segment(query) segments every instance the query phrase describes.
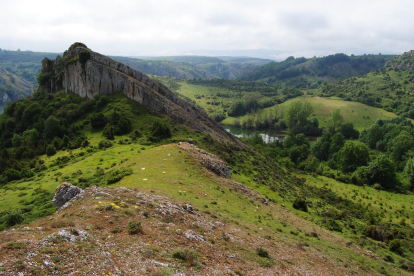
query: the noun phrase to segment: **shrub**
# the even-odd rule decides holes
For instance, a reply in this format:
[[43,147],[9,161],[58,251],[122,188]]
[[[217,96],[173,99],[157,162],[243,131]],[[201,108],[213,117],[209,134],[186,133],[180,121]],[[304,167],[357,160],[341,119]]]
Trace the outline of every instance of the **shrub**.
[[79,53],[79,60],[82,65],[85,65],[88,59],[89,61],[90,57],[90,52],[88,51],[83,51]]
[[142,232],[142,227],[141,222],[139,222],[129,221],[128,225],[127,230],[130,235],[137,234]]
[[308,212],[308,208],[307,205],[306,200],[301,198],[297,198],[294,202],[293,204],[293,208],[296,208],[294,209],[300,210],[304,212]]
[[46,151],[47,156],[52,156],[56,154],[56,148],[52,145],[48,145]]
[[103,136],[107,138],[108,140],[112,140],[114,139],[115,131],[114,133],[114,128],[112,126],[109,125],[105,126],[105,127],[103,131]]
[[52,76],[52,73],[50,72],[48,73],[39,73],[36,78],[36,82],[37,81],[39,85],[43,85],[49,82]]
[[121,180],[124,176],[131,175],[133,172],[134,171],[130,168],[119,168],[121,169],[116,169],[109,172],[107,178],[107,184],[112,184],[117,182]]
[[152,136],[156,138],[170,138],[171,136],[171,132],[168,126],[163,123],[158,122],[160,121],[155,121],[152,125],[150,129],[151,133],[151,137]]
[[108,121],[108,120],[103,113],[95,113],[90,117],[90,121],[92,128],[100,128],[105,126]]
[[23,217],[20,211],[8,211],[5,218],[6,225],[10,227],[23,222]]
[[7,180],[10,181],[17,180],[21,179],[21,173],[18,171],[14,169],[13,169],[10,168],[5,171],[4,171],[2,175],[3,177],[7,177]]
[[261,257],[265,258],[269,258],[269,254],[267,250],[261,247],[260,247],[256,249],[256,254]]
[[34,176],[34,174],[30,169],[24,168],[21,171],[21,178],[29,178]]
[[198,265],[197,261],[199,257],[199,254],[196,252],[192,250],[186,249],[178,249],[174,251],[173,250],[172,257],[180,260],[185,261],[192,266],[196,266]]
[[388,247],[390,251],[400,254],[402,253],[402,250],[400,241],[397,239],[395,240],[393,240],[390,242]]
[[115,209],[115,208],[112,204],[108,203],[104,203],[97,206],[98,210],[103,211],[114,211]]

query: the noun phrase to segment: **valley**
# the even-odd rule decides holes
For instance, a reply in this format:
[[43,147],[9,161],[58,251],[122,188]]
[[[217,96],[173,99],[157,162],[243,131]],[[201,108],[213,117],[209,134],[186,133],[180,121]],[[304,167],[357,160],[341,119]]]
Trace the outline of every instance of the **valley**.
[[[362,70],[349,70],[336,79],[313,87],[290,86],[288,82],[279,82],[281,75],[265,77],[276,81],[196,77],[193,64],[209,64],[217,61],[188,57],[166,58],[165,62],[184,62],[192,76],[147,75],[133,69],[132,59],[124,58],[126,65],[91,50],[81,43],[74,43],[61,58],[45,59],[38,77],[39,89],[29,97],[9,103],[0,117],[0,244],[0,272],[6,275],[17,271],[32,275],[83,273],[130,275],[208,275],[292,275],[297,274],[332,275],[332,271],[339,275],[410,275],[414,270],[414,183],[414,126],[411,120],[411,74],[408,56],[398,57],[385,65],[390,56],[349,57],[342,69],[359,64]],[[68,207],[60,209],[51,203],[57,187],[64,181],[84,190],[84,194],[69,202]],[[283,133],[284,141],[264,141],[257,131]],[[252,132],[250,137],[237,139],[225,130],[234,127]],[[260,60],[246,60],[266,69]],[[360,64],[368,60],[375,69]],[[292,65],[319,63],[311,60]],[[377,88],[388,85],[384,91]]]

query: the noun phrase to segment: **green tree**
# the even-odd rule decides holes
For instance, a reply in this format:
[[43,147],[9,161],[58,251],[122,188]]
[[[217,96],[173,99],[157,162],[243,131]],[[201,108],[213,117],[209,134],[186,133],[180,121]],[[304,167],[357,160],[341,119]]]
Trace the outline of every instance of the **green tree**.
[[358,139],[360,134],[358,130],[354,129],[354,128],[353,124],[348,122],[349,123],[346,123],[342,124],[339,130],[339,131],[346,139],[350,139],[350,138],[354,139]]
[[311,105],[307,102],[303,103],[299,101],[295,101],[290,104],[287,109],[285,113],[284,120],[289,129],[293,129],[298,126],[303,126],[307,124],[307,118],[313,113],[313,109]]
[[12,141],[13,148],[14,147],[19,147],[21,144],[22,140],[21,136],[15,133],[13,136]]
[[46,152],[47,156],[52,156],[56,154],[56,148],[52,145],[48,145],[46,149]]
[[114,128],[112,126],[109,125],[105,126],[105,127],[103,131],[103,136],[107,138],[109,140],[113,140],[115,135]]
[[413,148],[414,148],[414,139],[412,135],[405,131],[402,131],[399,135],[392,140],[391,151],[392,156],[394,160],[398,161],[402,160],[402,158],[407,152]]
[[328,160],[329,155],[329,151],[331,142],[332,135],[327,131],[325,131],[322,135],[322,136],[314,145],[312,149],[312,152],[314,156],[318,159],[322,161]]
[[330,127],[332,127],[333,131],[336,132],[340,127],[342,125],[343,119],[342,115],[340,114],[340,110],[338,109],[334,109],[336,110],[333,110],[329,118],[330,122]]
[[381,185],[385,189],[392,189],[396,187],[397,183],[395,168],[394,162],[385,156],[380,156],[373,160],[368,167],[370,175],[370,181],[372,184],[377,183]]
[[44,134],[45,138],[52,138],[60,135],[61,130],[60,121],[54,116],[52,115],[48,117],[44,124]]
[[343,135],[342,134],[338,132],[339,133],[335,133],[332,137],[329,149],[329,154],[331,155],[337,152],[343,147],[345,143],[345,139]]
[[414,158],[410,158],[407,162],[405,167],[404,170],[404,174],[406,177],[409,183],[409,187],[410,191],[413,191],[414,189]]
[[363,143],[359,142],[347,142],[338,153],[338,164],[342,171],[346,173],[355,171],[358,167],[367,165],[369,160],[369,150],[367,146]]
[[25,131],[22,136],[22,140],[23,144],[31,147],[35,147],[37,144],[39,139],[39,135],[38,131],[34,128],[33,129]]

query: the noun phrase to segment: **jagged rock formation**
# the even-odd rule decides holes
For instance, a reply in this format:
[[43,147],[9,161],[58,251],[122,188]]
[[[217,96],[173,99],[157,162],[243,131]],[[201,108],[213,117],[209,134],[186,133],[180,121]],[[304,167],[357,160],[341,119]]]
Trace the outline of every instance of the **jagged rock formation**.
[[121,92],[127,97],[147,107],[153,113],[159,115],[166,114],[177,122],[188,126],[203,133],[212,135],[224,141],[239,145],[238,141],[220,125],[209,117],[206,113],[178,97],[166,87],[150,78],[144,74],[101,54],[94,52],[81,43],[74,43],[68,50],[64,52],[63,57],[58,56],[54,61],[46,58],[42,61],[42,74],[49,77],[49,80],[42,85],[37,89],[50,93],[56,92],[60,89],[64,88],[66,93],[71,92],[81,96],[91,98],[98,94],[110,95],[117,92]]

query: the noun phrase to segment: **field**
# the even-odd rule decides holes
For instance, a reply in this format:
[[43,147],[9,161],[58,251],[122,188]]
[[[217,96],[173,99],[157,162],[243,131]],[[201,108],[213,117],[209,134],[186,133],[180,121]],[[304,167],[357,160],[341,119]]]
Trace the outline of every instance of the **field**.
[[[333,109],[339,109],[340,110],[345,122],[349,122],[353,123],[355,128],[361,131],[369,127],[378,119],[389,119],[397,116],[393,113],[389,112],[379,108],[375,108],[361,103],[348,101],[343,101],[342,99],[333,97],[329,98],[325,98],[307,95],[309,96],[303,96],[288,100],[282,104],[272,107],[264,109],[264,111],[274,109],[275,107],[280,110],[287,107],[291,102],[296,101],[309,102],[313,107],[315,116],[319,119],[320,126],[327,126],[328,118]],[[235,119],[242,121],[247,117],[245,115],[237,118],[231,117],[226,118],[223,122],[225,124],[233,124]]]

